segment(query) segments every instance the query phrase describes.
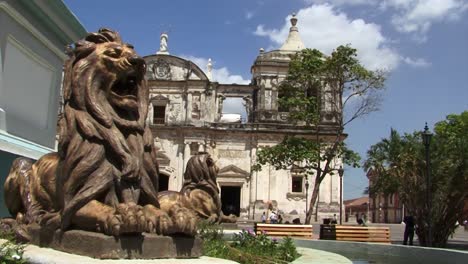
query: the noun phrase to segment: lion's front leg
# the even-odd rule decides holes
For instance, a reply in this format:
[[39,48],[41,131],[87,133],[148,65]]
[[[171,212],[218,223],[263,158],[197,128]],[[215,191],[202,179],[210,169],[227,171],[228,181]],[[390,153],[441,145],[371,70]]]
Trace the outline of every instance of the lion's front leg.
[[116,209],[112,207],[95,200],[93,200],[79,210],[72,219],[72,225],[76,228],[85,230],[102,232],[108,235],[112,235],[117,236],[122,234],[147,232],[148,228],[147,223],[142,207],[133,203],[119,204]]
[[109,235],[113,235],[114,233],[118,233],[119,225],[119,221],[115,217],[116,209],[112,207],[95,200],[93,200],[87,204],[77,211],[72,219],[72,224],[75,228],[84,230],[93,231],[97,231],[102,232]]

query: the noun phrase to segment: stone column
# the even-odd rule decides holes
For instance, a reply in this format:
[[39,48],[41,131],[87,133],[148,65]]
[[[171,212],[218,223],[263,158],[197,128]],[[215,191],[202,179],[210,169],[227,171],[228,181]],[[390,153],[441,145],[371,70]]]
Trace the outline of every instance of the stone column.
[[[256,197],[257,177],[257,173],[252,171],[250,171],[250,175],[249,190],[250,193],[249,198],[249,212],[252,220],[255,220],[255,214],[258,214],[258,208],[255,208],[255,210],[253,210],[254,208]],[[256,150],[258,150],[254,147],[251,147],[250,159],[251,163],[250,162],[250,167],[252,166],[256,159]]]
[[184,166],[184,150],[185,144],[182,144],[182,146],[179,144],[177,147],[177,163],[178,161],[177,171],[175,175],[175,183],[174,190],[178,191],[182,188],[183,180],[183,174],[185,169]]
[[222,115],[223,105],[223,101],[224,101],[226,97],[223,95],[219,95],[217,98],[217,113],[218,113],[216,122],[220,122],[219,121]]
[[206,101],[206,97],[204,93],[201,93],[200,98],[200,120],[205,121],[207,121],[205,115],[208,110],[208,102]]
[[274,110],[278,110],[278,79],[276,78],[272,78],[271,83],[272,88],[271,95],[271,109]]
[[243,101],[244,100],[243,104],[246,110],[246,122],[249,122],[251,120],[252,106],[252,97],[250,96],[247,96],[243,97]]
[[148,108],[147,123],[148,124],[153,124],[153,116],[154,108],[152,102],[150,102]]
[[191,123],[192,121],[192,93],[188,93],[187,98],[187,100],[186,123]]
[[185,173],[186,168],[189,158],[190,160],[191,155],[191,151],[190,146],[191,142],[184,142],[184,155],[183,172]]

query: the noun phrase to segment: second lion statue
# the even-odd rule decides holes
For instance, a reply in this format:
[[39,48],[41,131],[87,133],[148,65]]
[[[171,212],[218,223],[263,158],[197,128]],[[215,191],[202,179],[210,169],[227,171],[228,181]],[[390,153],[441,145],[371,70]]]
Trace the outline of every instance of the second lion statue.
[[166,235],[180,233],[193,236],[196,232],[196,215],[193,210],[177,204],[161,209],[158,200],[158,168],[152,134],[145,122],[147,114],[149,92],[144,79],[145,61],[137,55],[131,45],[123,43],[118,33],[108,29],[101,29],[96,33],[91,33],[69,50],[69,58],[65,65],[63,89],[64,105],[64,114],[60,123],[59,152],[45,155],[36,162],[21,157],[15,160],[5,183],[5,194],[6,204],[19,226],[37,223],[43,226],[61,230],[76,229],[101,232],[116,236],[129,233],[149,232]]
[[234,215],[225,216],[222,211],[220,194],[216,178],[219,170],[214,161],[208,153],[199,153],[189,159],[184,175],[184,182],[180,192],[170,191],[165,191],[158,193],[158,199],[161,209],[168,211],[172,208],[179,206],[190,209],[195,212],[198,217],[212,223],[219,223],[224,222],[233,223],[237,221],[237,217]]

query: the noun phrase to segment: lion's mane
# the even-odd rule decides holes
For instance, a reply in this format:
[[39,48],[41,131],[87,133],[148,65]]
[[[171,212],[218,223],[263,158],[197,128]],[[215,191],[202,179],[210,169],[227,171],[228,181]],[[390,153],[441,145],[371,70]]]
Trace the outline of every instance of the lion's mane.
[[219,189],[217,185],[216,177],[219,170],[214,161],[209,154],[205,153],[201,153],[194,156],[188,161],[185,173],[184,174],[184,182],[180,193],[189,193],[195,189],[202,190],[206,192],[212,197],[215,202],[217,207],[221,210],[221,203],[219,193]]
[[[59,163],[57,173],[57,187],[62,215],[62,231],[67,228],[74,213],[91,200],[96,200],[115,207],[119,202],[134,202],[138,204],[150,204],[157,205],[158,170],[151,132],[145,124],[148,106],[148,91],[144,78],[145,64],[137,60],[132,46],[122,43],[119,34],[107,29],[100,29],[98,33],[91,33],[84,39],[76,43],[74,48],[70,48],[68,53],[70,57],[65,65],[63,90],[64,112],[60,125],[59,152]],[[128,82],[130,77],[134,96],[116,96],[115,89],[125,90],[123,82]],[[124,189],[132,189],[125,193]]]

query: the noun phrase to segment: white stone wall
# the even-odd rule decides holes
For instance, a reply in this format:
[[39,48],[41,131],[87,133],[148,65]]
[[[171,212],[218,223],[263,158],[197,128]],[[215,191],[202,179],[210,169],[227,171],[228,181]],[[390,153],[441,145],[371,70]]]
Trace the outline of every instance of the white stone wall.
[[[305,186],[302,193],[292,193],[292,176],[289,170],[279,170],[267,165],[258,172],[252,172],[251,169],[259,147],[272,146],[281,142],[285,134],[276,133],[254,132],[248,130],[213,127],[204,122],[217,122],[221,111],[225,92],[233,91],[237,87],[221,88],[217,90],[218,84],[207,82],[194,81],[180,82],[161,82],[157,85],[150,81],[151,98],[161,96],[167,98],[168,102],[165,126],[154,126],[153,131],[161,150],[170,160],[170,167],[161,169],[165,173],[170,173],[169,189],[179,191],[182,185],[185,166],[192,153],[190,146],[194,143],[198,144],[198,150],[209,152],[216,161],[220,171],[218,182],[218,186],[239,186],[241,190],[240,198],[241,218],[259,220],[262,213],[268,211],[268,203],[272,203],[274,209],[283,213],[284,221],[291,221],[295,218],[300,218],[302,223],[305,218],[306,201]],[[284,79],[287,69],[271,67],[253,70],[259,89],[257,110],[272,111],[277,111],[277,92],[278,83]],[[338,175],[327,175],[322,183],[318,197],[319,219],[331,217],[339,212],[339,180]],[[307,197],[309,201],[313,191],[314,179],[309,177],[309,187]],[[198,118],[194,113],[195,108],[199,109]],[[176,81],[179,75],[173,75]],[[171,65],[171,72],[176,72]],[[287,61],[286,57],[279,57]],[[315,208],[316,205],[307,205]]]

